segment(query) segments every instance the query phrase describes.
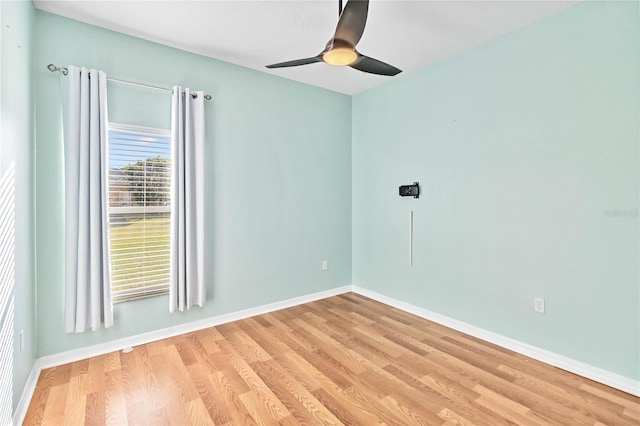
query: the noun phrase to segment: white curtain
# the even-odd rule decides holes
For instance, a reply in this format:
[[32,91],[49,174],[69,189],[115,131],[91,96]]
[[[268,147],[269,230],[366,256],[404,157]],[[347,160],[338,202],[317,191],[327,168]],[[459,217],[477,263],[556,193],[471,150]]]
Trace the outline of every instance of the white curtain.
[[195,305],[203,306],[206,299],[206,289],[204,275],[204,153],[205,138],[204,92],[192,92],[187,88],[174,85],[172,94],[171,123],[172,152],[173,170],[172,183],[171,250],[170,312],[183,311]]
[[107,139],[108,135],[107,96],[107,78],[104,72],[91,69],[68,66],[68,75],[61,75],[61,87],[63,110],[65,190],[65,331],[78,333],[110,326],[114,323],[111,296],[108,232],[108,205],[107,186],[108,168]]

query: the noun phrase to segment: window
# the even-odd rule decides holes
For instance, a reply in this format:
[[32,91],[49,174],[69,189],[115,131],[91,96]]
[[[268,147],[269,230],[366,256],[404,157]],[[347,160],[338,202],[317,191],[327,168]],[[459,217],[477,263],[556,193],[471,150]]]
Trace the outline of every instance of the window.
[[0,424],[12,424],[12,394],[13,390],[12,381],[13,376],[14,320],[14,296],[13,289],[16,284],[15,263],[15,243],[16,239],[15,224],[16,203],[15,180],[15,161],[4,169],[0,182],[0,376],[2,380],[0,384]]
[[171,147],[169,130],[157,129],[109,123],[109,234],[111,265],[112,298],[114,303],[150,296],[169,293],[170,274],[171,167]]

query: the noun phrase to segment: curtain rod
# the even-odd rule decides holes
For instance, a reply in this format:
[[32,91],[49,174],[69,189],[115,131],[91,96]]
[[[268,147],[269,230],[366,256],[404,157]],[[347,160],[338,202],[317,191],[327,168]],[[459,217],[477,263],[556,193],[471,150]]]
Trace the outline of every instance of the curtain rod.
[[[135,82],[108,77],[107,80],[110,81],[130,85],[164,91],[172,91],[172,89],[164,87],[156,86]],[[52,72],[62,72],[63,75],[68,75],[68,70],[64,67],[59,67],[53,64],[50,64],[46,67]],[[212,98],[210,94],[205,94],[204,97],[205,100],[211,100]],[[192,97],[196,98],[198,94],[192,93]]]

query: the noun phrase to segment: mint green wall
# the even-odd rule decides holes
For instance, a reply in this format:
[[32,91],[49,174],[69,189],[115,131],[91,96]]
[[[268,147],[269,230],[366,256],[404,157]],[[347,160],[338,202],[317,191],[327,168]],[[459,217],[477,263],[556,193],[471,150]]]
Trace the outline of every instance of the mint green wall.
[[[35,278],[33,266],[34,262],[33,201],[34,194],[33,163],[34,148],[33,144],[32,61],[32,37],[35,20],[35,11],[30,1],[19,1],[15,2],[0,2],[2,54],[0,76],[1,111],[0,176],[4,175],[13,164],[15,172],[15,244],[14,248],[15,272],[13,293],[14,301],[13,376],[13,406],[14,410],[21,395],[36,356],[35,299],[34,284]],[[25,331],[25,341],[24,350],[20,352],[20,330]]]
[[[638,169],[638,3],[587,2],[412,74],[401,75],[376,88],[352,98],[79,23],[43,12],[36,12],[35,64],[36,126],[38,357],[352,283],[607,370],[638,380],[640,336]],[[63,269],[62,150],[58,77],[44,68],[50,62],[98,67],[114,77],[164,86],[180,84],[211,93],[216,99],[207,105],[209,181],[207,196],[210,225],[207,231],[209,304],[204,308],[169,316],[166,296],[115,305],[116,325],[111,329],[79,335],[63,334]],[[168,127],[168,96],[157,92],[110,84],[110,113],[113,121]],[[419,200],[398,198],[397,185],[420,180],[423,194]],[[408,210],[415,210],[414,267],[408,267]],[[533,313],[533,296],[546,298],[547,314]],[[319,262],[328,258],[331,269],[322,273]]]
[[[640,379],[639,209],[639,115],[638,2],[585,2],[486,44],[353,97],[353,284],[369,289],[636,380]],[[414,266],[408,266],[408,210],[415,211]],[[398,197],[397,187],[420,180],[422,194],[418,200]],[[533,297],[546,298],[547,314],[533,313]]]
[[[38,11],[35,60],[37,151],[36,175],[37,189],[37,274],[39,357],[191,321],[351,284],[351,97],[338,94],[127,36]],[[63,183],[60,97],[58,75],[45,70],[48,63],[69,64],[99,68],[116,78],[163,86],[179,84],[211,93],[215,100],[207,104],[206,193],[208,226],[206,233],[208,302],[204,309],[195,308],[186,313],[168,314],[168,297],[158,297],[115,305],[115,327],[105,330],[77,335],[63,333]],[[169,127],[169,95],[110,83],[110,114],[114,121]],[[329,270],[323,273],[321,266],[322,259],[329,259]]]

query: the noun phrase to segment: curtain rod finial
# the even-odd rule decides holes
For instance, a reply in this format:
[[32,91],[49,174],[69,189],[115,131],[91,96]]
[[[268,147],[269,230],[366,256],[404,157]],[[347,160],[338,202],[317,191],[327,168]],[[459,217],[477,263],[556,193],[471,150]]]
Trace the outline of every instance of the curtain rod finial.
[[65,77],[68,73],[68,72],[67,68],[63,68],[59,67],[54,64],[50,64],[46,67],[52,72],[61,71]]

